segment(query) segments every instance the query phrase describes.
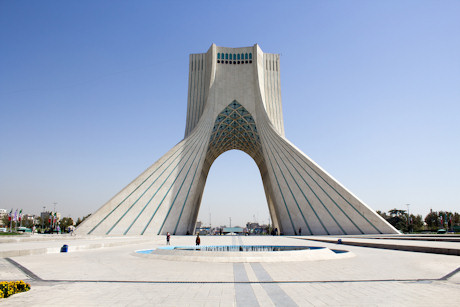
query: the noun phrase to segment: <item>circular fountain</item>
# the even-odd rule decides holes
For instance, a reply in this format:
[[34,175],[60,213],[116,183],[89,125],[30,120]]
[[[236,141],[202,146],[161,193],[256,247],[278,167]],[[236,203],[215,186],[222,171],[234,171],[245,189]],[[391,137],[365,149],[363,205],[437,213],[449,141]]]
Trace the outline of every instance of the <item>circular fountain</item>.
[[158,259],[181,261],[225,262],[278,262],[301,261],[310,261],[329,260],[346,258],[355,256],[354,254],[345,250],[330,249],[325,247],[301,246],[265,245],[210,245],[208,246],[163,246],[155,249],[139,250],[135,252],[135,256]]

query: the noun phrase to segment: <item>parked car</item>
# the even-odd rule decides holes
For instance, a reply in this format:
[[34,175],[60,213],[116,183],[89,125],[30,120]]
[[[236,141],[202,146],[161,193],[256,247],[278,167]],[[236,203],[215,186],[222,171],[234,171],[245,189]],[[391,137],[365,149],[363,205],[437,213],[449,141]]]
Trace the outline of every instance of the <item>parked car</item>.
[[17,230],[17,232],[31,232],[33,231],[29,228],[25,227],[18,227]]
[[2,227],[1,229],[0,227],[0,232],[7,232],[7,228]]

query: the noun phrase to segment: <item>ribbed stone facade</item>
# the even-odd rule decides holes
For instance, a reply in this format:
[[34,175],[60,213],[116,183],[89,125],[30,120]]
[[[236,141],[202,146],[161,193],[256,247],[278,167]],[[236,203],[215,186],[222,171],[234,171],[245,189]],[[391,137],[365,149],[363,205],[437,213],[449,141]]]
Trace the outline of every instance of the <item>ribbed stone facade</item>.
[[208,172],[215,159],[224,152],[234,149],[242,150],[253,158],[261,173],[269,210],[274,226],[282,233],[289,235],[298,234],[300,228],[303,235],[399,233],[394,228],[327,173],[285,138],[281,99],[279,55],[264,53],[257,44],[251,47],[239,48],[229,48],[212,45],[207,53],[190,55],[187,119],[184,139],[87,219],[77,229],[77,233],[103,235],[175,234],[193,233]]

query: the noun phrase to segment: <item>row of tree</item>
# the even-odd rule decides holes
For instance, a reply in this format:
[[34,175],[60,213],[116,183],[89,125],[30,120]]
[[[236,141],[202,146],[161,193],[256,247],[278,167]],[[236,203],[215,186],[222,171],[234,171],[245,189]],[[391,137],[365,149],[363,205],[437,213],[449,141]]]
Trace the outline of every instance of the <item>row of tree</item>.
[[422,215],[414,215],[412,214],[408,215],[406,210],[401,210],[394,208],[387,213],[379,211],[376,212],[397,229],[403,232],[419,232],[426,231],[435,232],[440,229],[454,230],[455,226],[460,226],[460,214],[456,212],[440,211],[438,212],[432,211],[423,218]]
[[[438,212],[432,211],[423,218],[422,215],[408,215],[406,210],[401,210],[394,208],[387,213],[380,211],[376,212],[397,229],[403,232],[419,232],[426,231],[435,232],[440,229],[453,230],[460,226],[460,214],[456,212],[440,211]],[[10,222],[14,230],[16,226],[20,226],[31,228],[35,225],[37,229],[44,231],[49,230],[54,227],[55,229],[57,225],[52,225],[49,220],[38,217],[35,221],[30,219],[23,219],[21,222],[17,221],[9,221],[8,215],[4,215],[2,220],[3,224],[10,226]],[[70,226],[77,226],[91,215],[89,214],[81,218],[79,217],[75,224],[71,217],[64,217],[57,222],[62,232],[68,230]]]
[[23,219],[19,221],[10,220],[7,214],[2,217],[3,225],[7,225],[7,226],[12,228],[13,230],[20,226],[32,229],[34,225],[40,232],[49,231],[52,229],[56,229],[59,225],[61,232],[68,231],[70,226],[77,226],[87,218],[90,214],[81,218],[79,217],[75,223],[71,217],[65,217],[59,220],[55,223],[51,220],[47,218],[42,219],[42,217],[38,217],[34,219]]

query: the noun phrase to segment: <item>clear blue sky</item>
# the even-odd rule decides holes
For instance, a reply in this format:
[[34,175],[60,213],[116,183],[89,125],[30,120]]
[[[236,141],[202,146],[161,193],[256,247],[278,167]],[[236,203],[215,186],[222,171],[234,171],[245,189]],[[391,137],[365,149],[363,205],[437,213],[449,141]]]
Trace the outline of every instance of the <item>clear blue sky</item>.
[[[58,212],[75,218],[93,212],[183,138],[186,116],[189,54],[206,52],[210,45],[242,47],[258,43],[264,52],[281,54],[281,78],[284,119],[287,138],[374,210],[407,209],[425,215],[430,209],[460,211],[460,1],[454,1],[81,1],[0,1],[0,209],[23,208],[24,212],[38,214],[44,205],[49,211],[55,201]],[[241,225],[250,220],[268,222],[268,211],[260,177],[255,163],[243,152],[231,151],[219,157],[211,168],[199,216],[204,223],[223,224]],[[242,192],[236,195],[228,190],[229,183]]]

